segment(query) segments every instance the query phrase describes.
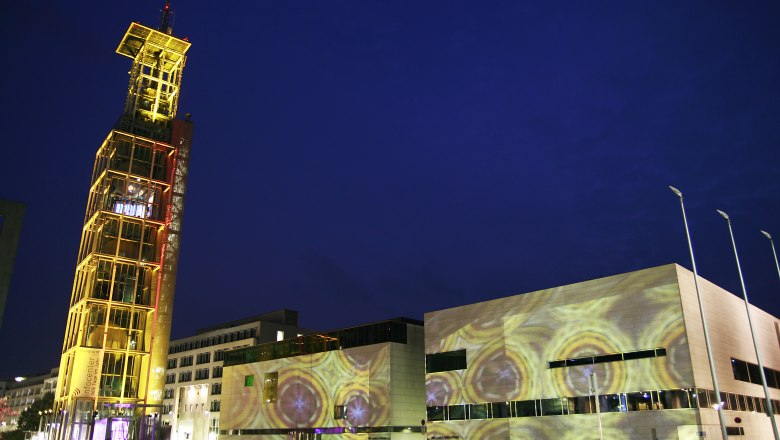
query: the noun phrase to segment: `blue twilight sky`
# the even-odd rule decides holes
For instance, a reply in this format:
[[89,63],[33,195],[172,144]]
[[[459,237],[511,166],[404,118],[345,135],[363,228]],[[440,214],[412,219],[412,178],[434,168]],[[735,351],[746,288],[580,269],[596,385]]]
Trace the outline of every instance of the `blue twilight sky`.
[[[674,262],[690,267],[679,203],[666,186],[673,184],[684,192],[699,271],[705,277],[739,295],[739,281],[726,225],[714,209],[731,214],[751,302],[780,316],[780,282],[763,228],[780,237],[780,3],[773,1],[533,2],[511,1],[174,1],[174,34],[191,40],[179,111],[192,113],[195,128],[172,337],[186,337],[201,327],[282,308],[299,310],[301,326],[328,330],[397,316],[421,319],[426,312]],[[113,53],[131,20],[157,27],[162,1],[96,2],[6,2],[1,17],[0,197],[25,202],[28,208],[0,338],[0,377],[46,370],[58,364],[94,153],[123,109],[130,59]]]

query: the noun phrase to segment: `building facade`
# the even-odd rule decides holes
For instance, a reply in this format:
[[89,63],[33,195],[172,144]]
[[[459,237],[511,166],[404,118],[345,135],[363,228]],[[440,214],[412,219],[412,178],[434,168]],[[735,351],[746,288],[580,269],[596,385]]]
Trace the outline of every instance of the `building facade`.
[[[674,264],[425,314],[426,385],[428,438],[497,439],[553,439],[570,438],[593,439],[721,439],[721,433],[704,337],[692,273]],[[751,439],[773,438],[743,300],[702,278],[700,285],[728,433]],[[774,408],[780,396],[780,320],[754,307],[752,314]]]
[[120,429],[136,433],[144,415],[157,411],[162,404],[185,191],[193,126],[189,120],[175,119],[182,78],[189,42],[171,35],[169,7],[167,3],[158,30],[132,22],[119,45],[117,53],[132,59],[125,111],[98,149],[93,169],[67,320],[55,400],[59,418],[58,438],[90,438],[92,430]]
[[198,330],[194,336],[171,341],[167,363],[163,408],[161,413],[162,423],[171,427],[171,440],[216,440],[219,432],[222,395],[222,383],[224,355],[226,351],[303,335],[309,332],[298,327],[298,313],[290,310],[281,310]]
[[240,440],[347,438],[380,439],[420,439],[425,415],[423,332],[422,322],[406,319],[397,319],[316,334],[226,352],[222,392],[223,396],[219,439]]
[[[12,379],[0,381],[0,398],[6,398],[9,406],[15,415],[4,421],[0,428],[0,432],[12,431],[17,429],[19,415],[26,410],[35,402],[39,400],[47,393],[55,393],[58,372],[58,368],[53,368],[48,373],[23,376]],[[41,426],[42,431],[49,428],[48,424],[45,426]],[[46,417],[47,423],[50,417]]]

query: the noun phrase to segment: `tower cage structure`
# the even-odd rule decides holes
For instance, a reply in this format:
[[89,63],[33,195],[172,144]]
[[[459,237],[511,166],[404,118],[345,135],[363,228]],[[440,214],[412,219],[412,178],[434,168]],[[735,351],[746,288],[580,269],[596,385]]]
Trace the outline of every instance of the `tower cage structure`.
[[68,313],[54,407],[56,418],[51,438],[83,440],[168,438],[169,434],[159,424],[159,409],[162,405],[185,192],[193,127],[189,120],[176,119],[178,99],[189,42],[171,35],[168,23],[169,6],[166,2],[160,31],[132,22],[116,52],[131,58],[130,83],[124,112],[98,149],[95,159]]

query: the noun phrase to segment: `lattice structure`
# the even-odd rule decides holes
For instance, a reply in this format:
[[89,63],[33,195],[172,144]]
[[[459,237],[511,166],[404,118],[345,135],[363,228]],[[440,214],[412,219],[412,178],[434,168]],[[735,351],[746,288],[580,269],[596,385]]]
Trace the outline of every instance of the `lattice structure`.
[[[185,54],[190,44],[186,41],[132,22],[116,52],[133,59],[125,110],[96,153],[69,309],[55,401],[58,418],[57,439],[106,438],[107,432],[121,429],[131,438],[142,438],[148,433],[157,407],[162,404],[184,198],[193,123],[175,119]],[[167,3],[163,21],[167,31]]]

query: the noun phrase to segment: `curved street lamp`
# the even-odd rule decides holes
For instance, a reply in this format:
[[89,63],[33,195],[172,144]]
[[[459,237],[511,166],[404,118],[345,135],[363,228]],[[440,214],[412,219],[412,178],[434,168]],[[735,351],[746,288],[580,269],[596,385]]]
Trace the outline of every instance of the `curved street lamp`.
[[765,394],[767,414],[771,421],[775,440],[780,440],[772,406],[772,402],[767,385],[764,369],[758,345],[756,340],[754,327],[746,289],[737,250],[730,218],[726,213],[720,210],[716,210],[727,222],[740,280],[750,330],[756,356],[760,372],[760,376]]
[[723,412],[723,403],[715,370],[713,357],[706,319],[698,281],[698,276],[687,219],[684,206],[682,193],[675,187],[669,186],[673,193],[679,198],[691,260],[695,287],[702,324],[706,348],[713,385],[716,397],[718,401],[716,408],[718,414],[722,436],[723,440],[728,440],[725,418]]
[[773,253],[779,279],[780,277],[780,264],[778,264],[778,258],[775,249],[772,237],[769,233],[763,230],[759,231],[768,239],[769,239],[770,243]]

